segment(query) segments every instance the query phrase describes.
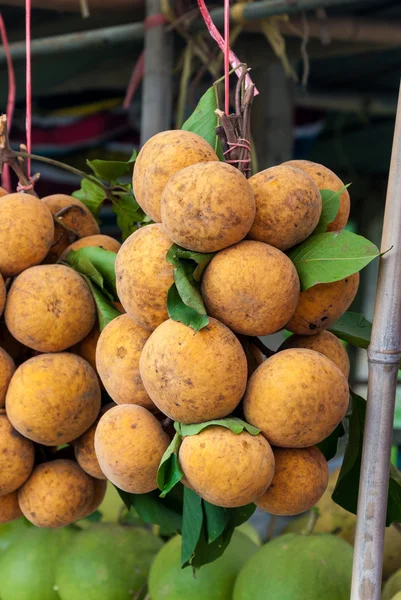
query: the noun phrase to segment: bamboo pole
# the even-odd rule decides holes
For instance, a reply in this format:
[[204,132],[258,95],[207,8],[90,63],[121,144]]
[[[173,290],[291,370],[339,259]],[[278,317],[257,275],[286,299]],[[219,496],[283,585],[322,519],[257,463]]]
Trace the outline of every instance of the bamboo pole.
[[380,600],[383,554],[383,546],[387,504],[388,486],[396,388],[401,355],[401,152],[401,92],[398,101],[386,202],[381,248],[382,252],[388,251],[380,260],[379,273],[371,341],[368,351],[369,372],[367,406],[359,492],[354,557],[351,600]]

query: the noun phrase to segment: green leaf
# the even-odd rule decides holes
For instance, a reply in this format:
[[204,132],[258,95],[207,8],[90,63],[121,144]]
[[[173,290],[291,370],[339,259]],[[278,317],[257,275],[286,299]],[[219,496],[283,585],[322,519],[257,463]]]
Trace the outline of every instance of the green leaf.
[[184,567],[187,563],[191,564],[195,553],[195,549],[198,543],[202,529],[203,521],[202,499],[193,491],[185,486],[184,493],[184,500],[182,526],[182,539],[181,562]]
[[112,209],[117,217],[117,224],[122,233],[122,237],[123,241],[129,237],[132,233],[138,229],[139,224],[147,224],[151,222],[151,220],[140,207],[133,195],[132,192],[117,194],[113,192],[112,199]]
[[370,343],[372,324],[361,314],[348,311],[343,314],[332,326],[327,329],[341,339],[357,347],[367,349]]
[[315,445],[320,449],[324,456],[327,461],[331,460],[337,454],[338,442],[340,438],[344,436],[345,432],[344,428],[342,423],[340,422],[333,432],[325,440]]
[[178,293],[184,304],[196,312],[201,315],[206,315],[206,310],[200,293],[197,284],[194,279],[193,274],[193,267],[188,263],[180,263],[179,266],[174,269],[174,280]]
[[106,191],[98,185],[92,181],[87,179],[82,179],[80,189],[72,193],[72,196],[82,201],[96,218],[98,217],[101,208],[104,201],[107,197]]
[[93,284],[90,278],[84,275],[82,275],[86,281],[91,291],[94,298],[97,309],[99,322],[100,332],[105,328],[107,324],[117,317],[122,315],[113,305],[108,299],[105,295],[97,286],[98,285]]
[[89,167],[90,167],[97,177],[107,182],[113,182],[126,175],[132,173],[133,165],[135,163],[137,156],[137,152],[135,149],[129,160],[125,162],[123,161],[88,160],[86,161]]
[[87,516],[84,520],[86,520],[91,522],[98,523],[102,521],[103,515],[99,510],[96,510],[96,511]]
[[229,522],[230,514],[228,509],[216,506],[206,501],[203,501],[204,514],[206,526],[207,538],[208,544],[212,543],[220,536],[221,536]]
[[178,453],[182,440],[181,436],[177,433],[176,433],[172,441],[165,452],[161,460],[157,474],[157,485],[162,492],[160,495],[161,498],[165,497],[168,492],[181,480],[183,473],[178,460]]
[[196,332],[208,325],[209,319],[206,314],[200,314],[193,309],[185,305],[179,294],[175,282],[169,289],[167,297],[167,309],[169,317],[174,320],[181,322],[190,327]]
[[196,265],[193,275],[195,281],[199,282],[205,269],[216,253],[203,253],[187,250],[175,244],[173,244],[167,253],[166,260],[175,267],[179,267],[182,263],[181,259],[188,261],[193,261]]
[[340,197],[342,193],[350,184],[348,184],[340,189],[339,191],[335,192],[331,190],[323,189],[320,190],[320,194],[322,199],[322,211],[320,219],[318,224],[313,233],[314,234],[322,233],[326,231],[329,224],[333,222],[338,212],[340,204]]
[[378,248],[368,240],[347,230],[343,230],[339,232],[331,232],[314,235],[290,251],[288,255],[294,264],[300,277],[302,289],[305,290],[319,283],[328,283],[343,279],[359,271],[380,254]]
[[223,418],[225,419],[213,420],[207,422],[189,425],[177,422],[173,423],[176,430],[182,437],[195,435],[199,433],[208,426],[221,426],[230,429],[234,434],[239,434],[246,431],[252,435],[259,435],[260,430],[240,419],[235,417]]
[[215,112],[217,108],[217,101],[215,91],[213,87],[210,87],[201,98],[195,110],[182,127],[183,130],[190,131],[199,135],[203,138],[216,150],[217,148],[217,142],[216,129],[218,122],[218,118]]
[[112,296],[112,299],[118,300],[116,285],[116,280],[115,269],[116,253],[104,249],[99,247],[84,247],[75,251],[71,250],[67,255],[66,260],[70,266],[79,272],[86,275],[105,292],[109,292]]

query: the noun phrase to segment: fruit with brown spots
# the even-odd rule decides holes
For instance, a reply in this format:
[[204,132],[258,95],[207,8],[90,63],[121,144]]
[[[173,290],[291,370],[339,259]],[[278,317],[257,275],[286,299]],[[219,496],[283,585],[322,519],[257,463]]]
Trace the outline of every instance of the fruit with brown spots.
[[[283,165],[295,167],[304,171],[313,179],[319,189],[327,189],[336,192],[344,188],[344,184],[338,176],[326,167],[320,164],[305,160],[294,160],[283,163]],[[327,231],[338,231],[344,228],[348,221],[350,210],[350,198],[348,190],[346,189],[340,194],[340,203],[338,212],[334,220],[327,226]]]
[[6,289],[4,280],[1,274],[0,275],[0,316],[1,316],[4,310],[5,305],[6,301]]
[[28,360],[17,369],[10,383],[6,398],[6,410],[12,424],[19,432],[35,442],[48,446],[57,446],[68,443],[82,435],[94,422],[100,411],[101,393],[97,376],[93,369],[84,359],[71,353],[55,353],[53,354],[42,354]]
[[247,421],[261,430],[266,439],[274,446],[293,448],[309,447],[318,443],[330,435],[346,413],[349,401],[349,391],[347,381],[340,369],[329,359],[322,354],[312,350],[296,348],[281,351],[264,362],[255,372],[250,379],[243,403],[244,414]]
[[275,463],[275,472],[271,485],[263,495],[256,500],[256,505],[263,510],[273,515],[290,516],[302,513],[312,508],[325,492],[328,484],[328,465],[321,451],[316,446],[305,448],[273,448]]
[[168,318],[166,304],[168,291],[174,281],[173,273],[174,267],[166,261],[166,255],[173,243],[164,232],[161,224],[153,224],[141,228],[132,234],[123,244],[117,256],[115,267],[118,297],[128,315],[140,326],[151,331]]
[[50,462],[46,462],[36,466],[29,478],[19,491],[19,504],[22,512],[27,519],[38,527],[49,528],[63,527],[73,523],[87,513],[94,497],[94,480],[82,470],[74,460],[60,459]]
[[16,193],[0,197],[0,272],[5,278],[17,275],[26,269],[41,262],[45,257],[50,249],[54,236],[54,227],[52,215],[46,205],[39,199],[31,195],[20,193]]
[[30,475],[34,465],[34,446],[32,442],[24,437],[17,431],[13,427],[4,411],[0,412],[0,496],[7,494],[16,490],[25,482]]
[[201,290],[208,314],[218,319],[235,332],[252,336],[262,336],[271,334],[283,328],[293,314],[298,302],[300,290],[299,279],[294,265],[284,253],[270,245],[256,241],[243,241],[218,253],[209,264],[203,276]]
[[304,348],[316,351],[323,354],[333,361],[342,372],[347,379],[348,379],[350,368],[350,363],[347,351],[342,343],[335,335],[328,331],[322,331],[316,335],[311,336],[293,335],[286,339],[284,343],[280,347],[279,351],[291,348]]
[[0,408],[4,407],[5,403],[6,394],[10,381],[15,370],[15,364],[13,360],[9,354],[4,350],[0,346]]
[[295,311],[285,327],[290,331],[299,335],[314,335],[330,327],[349,307],[352,303],[357,293],[359,285],[359,273],[356,273],[337,282],[318,284],[309,288],[301,293]]
[[147,493],[157,488],[156,477],[161,459],[170,442],[168,435],[164,432],[158,420],[148,411],[140,406],[129,404],[114,407],[101,417],[95,435],[95,450],[101,468],[107,479],[123,491],[138,494]]
[[190,250],[207,253],[218,251],[242,240],[251,228],[255,215],[255,201],[253,191],[248,181],[240,171],[227,163],[219,162],[208,162],[189,166],[173,175],[166,185],[162,195],[161,210],[162,222],[167,235],[177,244]]
[[225,427],[217,426],[212,426],[204,429],[196,435],[185,437],[179,451],[179,461],[187,481],[191,487],[205,500],[215,505],[230,508],[243,506],[252,502],[266,491],[272,480],[274,472],[274,458],[272,450],[268,442],[259,434],[254,436],[245,431],[239,434],[234,433]]
[[211,317],[209,324],[196,333],[190,328],[179,322],[171,320],[166,321],[155,330],[146,343],[140,358],[140,372],[144,386],[150,397],[162,413],[175,420],[185,423],[198,423],[227,416],[233,411],[240,402],[246,388],[247,376],[247,360],[241,344],[233,333],[224,325]]
[[70,244],[69,233],[61,224],[65,225],[71,232],[76,234],[80,238],[95,235],[100,233],[99,227],[94,217],[87,207],[79,200],[71,196],[63,194],[55,194],[42,198],[42,202],[47,206],[53,216],[63,210],[62,214],[57,218],[62,224],[55,223],[54,238],[51,248],[45,260],[46,263],[55,263],[60,257],[63,252]]
[[97,322],[95,325],[86,337],[76,344],[70,348],[71,352],[80,356],[86,360],[92,367],[96,371],[96,349],[97,345],[100,335],[100,330],[99,325]]
[[117,404],[136,404],[152,410],[155,406],[144,388],[139,371],[139,358],[145,344],[150,335],[150,331],[144,329],[135,323],[126,313],[112,320],[103,330],[99,339],[96,352],[96,363],[98,373],[108,393]]
[[250,239],[264,242],[284,251],[305,240],[315,229],[319,221],[322,210],[322,201],[319,189],[311,177],[303,171],[285,164],[272,167],[256,174],[250,178],[249,182],[254,192],[256,207],[256,216],[248,235]]
[[81,518],[85,518],[92,514],[99,508],[103,501],[105,497],[107,489],[107,482],[105,477],[103,480],[99,479],[93,479],[93,494],[92,499],[88,507]]
[[145,212],[156,222],[161,222],[160,204],[163,191],[170,177],[180,170],[193,164],[219,160],[213,148],[201,137],[194,133],[182,130],[174,130],[159,133],[152,137],[143,147],[139,153],[135,164],[133,176],[133,187],[136,200]]
[[117,253],[121,246],[120,242],[109,236],[101,234],[96,235],[91,235],[77,240],[71,244],[65,249],[60,258],[65,259],[69,251],[73,250],[76,251],[82,248],[89,247],[98,247],[111,252]]
[[0,197],[3,197],[9,195],[9,191],[8,193],[4,188],[0,186]]
[[18,492],[17,490],[1,496],[0,497],[0,524],[7,523],[13,521],[22,517],[22,513],[19,506],[18,499]]
[[78,463],[85,472],[95,479],[105,480],[106,478],[100,467],[96,454],[94,445],[95,433],[98,423],[102,415],[112,408],[116,404],[110,403],[103,407],[97,419],[88,430],[83,433],[74,443],[74,447],[75,457]]
[[21,343],[39,352],[60,352],[79,342],[88,335],[95,323],[96,313],[95,304],[91,293],[84,279],[75,271],[67,266],[59,265],[40,265],[28,269],[15,279],[9,291],[5,313],[6,324],[11,334]]

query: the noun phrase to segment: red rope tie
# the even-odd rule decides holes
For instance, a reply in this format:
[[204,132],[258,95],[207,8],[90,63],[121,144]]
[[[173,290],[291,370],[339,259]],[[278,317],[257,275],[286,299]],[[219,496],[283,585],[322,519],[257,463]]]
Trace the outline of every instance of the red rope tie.
[[226,115],[229,115],[230,102],[229,95],[230,89],[229,78],[230,62],[229,58],[230,50],[230,0],[224,0],[224,67],[225,89],[225,111]]
[[[32,125],[32,88],[31,65],[31,0],[26,0],[26,127],[27,149],[28,153],[31,153],[32,139],[31,141]],[[28,157],[27,162],[27,170],[28,178],[30,178],[31,166],[31,161]]]
[[29,177],[29,179],[31,183],[27,185],[22,185],[19,181],[17,187],[17,192],[26,192],[34,189],[34,185],[36,181],[37,180],[33,177]]
[[[2,16],[0,12],[0,32],[2,44],[3,44],[7,62],[8,80],[8,88],[7,111],[6,109],[7,118],[8,132],[10,132],[12,124],[15,105],[16,91],[15,76],[12,59],[9,47],[6,27]],[[8,192],[12,192],[11,185],[10,171],[8,164],[5,164],[3,168],[2,179],[2,183],[4,187]]]
[[144,21],[144,25],[145,31],[149,31],[148,30],[161,25],[165,24],[167,21],[166,17],[161,13],[157,13],[157,14],[146,17]]

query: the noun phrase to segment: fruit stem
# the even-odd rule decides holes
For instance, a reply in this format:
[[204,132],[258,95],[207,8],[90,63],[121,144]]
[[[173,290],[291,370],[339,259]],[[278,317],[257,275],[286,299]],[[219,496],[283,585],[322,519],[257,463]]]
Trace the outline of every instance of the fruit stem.
[[301,535],[310,535],[313,531],[316,525],[318,519],[320,515],[320,511],[317,507],[313,507],[311,510],[308,520],[308,521],[304,529],[301,533],[303,534]]
[[17,154],[11,149],[8,136],[7,115],[0,115],[0,172],[2,172],[4,164],[8,164],[15,172],[18,178],[20,185],[26,188],[26,192],[32,195],[37,196],[33,189],[33,180],[30,180],[24,171],[23,167],[17,157]]

